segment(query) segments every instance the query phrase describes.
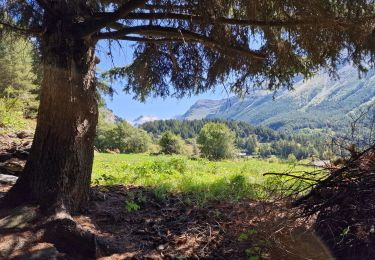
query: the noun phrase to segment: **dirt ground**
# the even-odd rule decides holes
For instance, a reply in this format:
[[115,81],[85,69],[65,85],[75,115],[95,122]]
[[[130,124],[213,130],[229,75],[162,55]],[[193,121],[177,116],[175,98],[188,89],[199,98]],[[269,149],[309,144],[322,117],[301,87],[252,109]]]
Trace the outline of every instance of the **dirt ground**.
[[[176,194],[170,194],[164,197],[156,196],[154,192],[144,188],[128,186],[113,186],[109,187],[93,187],[89,205],[82,210],[82,214],[72,217],[83,228],[110,242],[111,247],[115,249],[116,253],[103,257],[99,251],[96,259],[330,259],[329,254],[318,238],[310,230],[312,221],[302,220],[295,217],[297,210],[288,208],[287,202],[268,202],[246,201],[235,203],[215,202],[202,206],[196,206],[182,195]],[[8,228],[1,228],[1,222],[6,214],[0,215],[0,258],[9,259],[86,259],[74,254],[74,249],[68,253],[43,240],[43,230],[38,227],[38,223],[28,220],[29,213],[35,209],[26,209],[27,213],[24,220],[16,218],[8,223]],[[0,193],[5,192],[9,187],[2,186]],[[12,227],[14,220],[16,228]],[[29,223],[22,226],[22,222]]]

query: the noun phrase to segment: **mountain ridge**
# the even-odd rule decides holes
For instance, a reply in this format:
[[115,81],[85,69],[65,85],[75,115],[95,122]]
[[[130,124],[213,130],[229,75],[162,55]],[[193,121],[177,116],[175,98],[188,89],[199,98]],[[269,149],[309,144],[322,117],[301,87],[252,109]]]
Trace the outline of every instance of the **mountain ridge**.
[[264,125],[276,130],[281,129],[319,128],[328,127],[337,128],[347,121],[349,115],[357,110],[358,108],[363,107],[375,101],[375,69],[369,70],[367,74],[360,78],[358,76],[358,70],[350,65],[346,65],[338,70],[338,79],[332,79],[328,73],[321,73],[310,79],[305,81],[300,81],[294,85],[294,91],[282,90],[275,92],[271,92],[263,90],[254,90],[254,92],[242,99],[237,97],[219,100],[200,100],[191,106],[191,107],[180,119],[185,120],[218,118],[223,119],[230,119],[238,121],[244,121],[256,125]]

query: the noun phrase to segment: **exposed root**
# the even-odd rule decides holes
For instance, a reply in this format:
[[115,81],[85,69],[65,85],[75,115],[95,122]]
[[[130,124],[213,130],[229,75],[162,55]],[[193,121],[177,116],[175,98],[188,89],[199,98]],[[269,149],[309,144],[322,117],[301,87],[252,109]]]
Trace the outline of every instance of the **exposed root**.
[[45,229],[44,240],[55,245],[58,250],[65,253],[69,255],[77,255],[88,258],[95,258],[100,256],[104,256],[112,254],[118,252],[119,250],[113,247],[110,242],[103,238],[97,236],[88,231],[81,228],[73,219],[69,218],[65,218],[61,219],[56,219],[45,224],[43,228]]
[[[120,251],[113,247],[110,242],[80,227],[68,213],[60,210],[53,215],[47,216],[41,213],[37,207],[22,206],[11,210],[2,210],[0,216],[0,252],[1,250],[0,258],[24,257],[29,258],[33,254],[31,251],[47,243],[49,246],[41,252],[37,250],[37,254],[56,254],[56,252],[63,256],[74,256],[74,259],[94,259],[100,256],[106,256]],[[54,251],[51,247],[55,248]]]

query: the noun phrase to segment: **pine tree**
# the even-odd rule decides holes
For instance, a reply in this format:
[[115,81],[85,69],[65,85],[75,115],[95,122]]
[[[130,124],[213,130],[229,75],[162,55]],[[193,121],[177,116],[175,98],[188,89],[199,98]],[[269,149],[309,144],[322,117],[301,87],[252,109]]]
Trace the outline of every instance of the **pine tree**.
[[201,93],[222,83],[227,84],[229,91],[245,95],[256,86],[266,86],[271,89],[282,87],[291,88],[295,75],[309,77],[321,67],[330,68],[332,72],[344,61],[352,61],[363,71],[362,61],[374,61],[375,45],[374,16],[374,1],[352,0],[332,1],[266,0],[126,0],[6,0],[0,2],[0,23],[3,27],[1,36],[10,31],[35,37],[42,58],[43,74],[39,112],[36,132],[31,153],[23,174],[4,200],[11,204],[23,203],[30,200],[41,205],[42,209],[61,208],[72,213],[81,208],[88,199],[92,166],[95,131],[98,116],[95,69],[98,60],[94,53],[97,43],[102,40],[136,42],[133,62],[129,66],[114,68],[106,75],[111,78],[125,77],[125,91],[132,92],[143,101],[150,95],[168,96],[173,94],[178,97],[185,95]]

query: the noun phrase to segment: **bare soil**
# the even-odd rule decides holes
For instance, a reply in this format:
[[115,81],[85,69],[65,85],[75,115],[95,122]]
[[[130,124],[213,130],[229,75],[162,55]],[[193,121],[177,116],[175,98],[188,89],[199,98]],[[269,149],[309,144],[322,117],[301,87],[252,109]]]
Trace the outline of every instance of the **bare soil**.
[[[109,187],[93,187],[91,200],[87,208],[83,209],[82,214],[72,217],[84,229],[106,240],[116,252],[110,255],[104,255],[98,251],[96,259],[247,259],[251,256],[258,256],[264,259],[330,259],[329,254],[321,242],[311,231],[311,221],[296,218],[297,210],[289,208],[286,201],[273,202],[243,201],[237,203],[215,202],[202,206],[197,206],[192,202],[188,203],[186,197],[180,194],[170,194],[162,199],[155,196],[154,192],[145,188],[129,186],[113,186]],[[5,259],[63,259],[89,259],[81,255],[72,253],[76,245],[72,244],[68,254],[60,248],[43,240],[43,228],[35,221],[29,221],[27,225],[21,228],[3,229],[0,233],[0,251]],[[131,210],[126,202],[132,202],[138,204],[139,208]]]

